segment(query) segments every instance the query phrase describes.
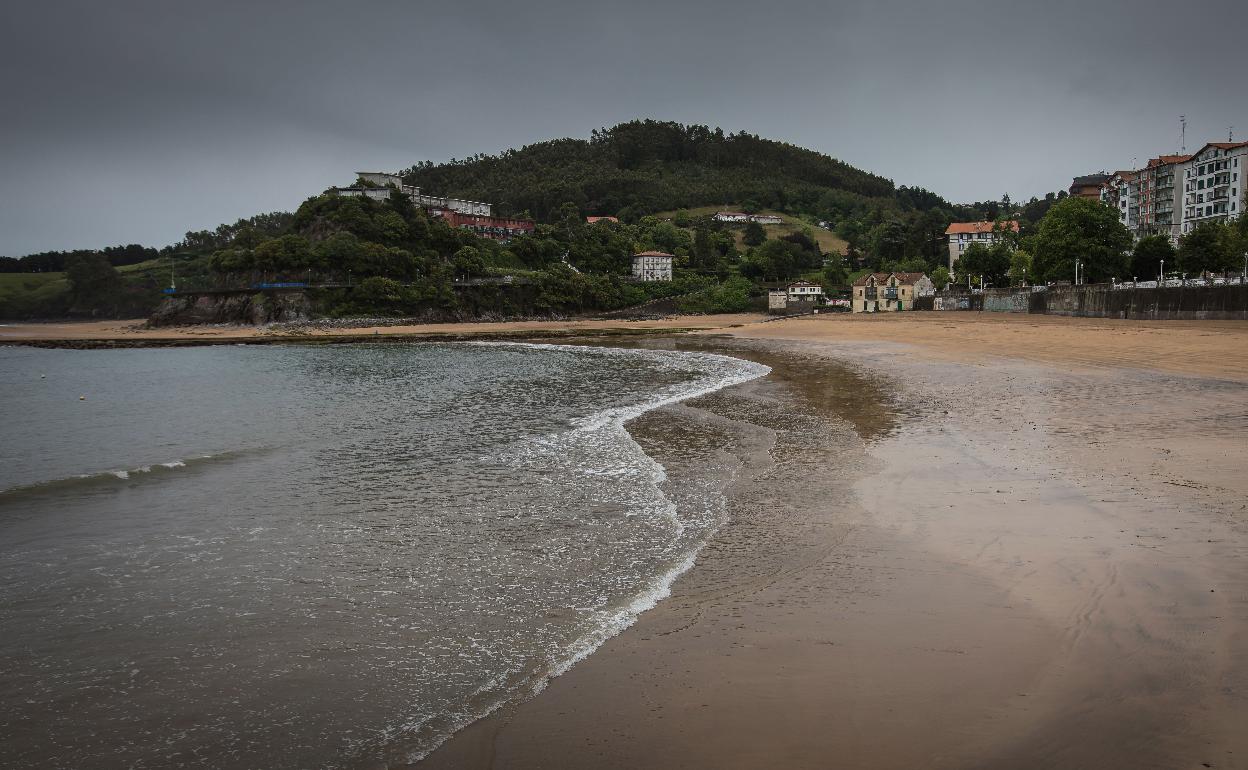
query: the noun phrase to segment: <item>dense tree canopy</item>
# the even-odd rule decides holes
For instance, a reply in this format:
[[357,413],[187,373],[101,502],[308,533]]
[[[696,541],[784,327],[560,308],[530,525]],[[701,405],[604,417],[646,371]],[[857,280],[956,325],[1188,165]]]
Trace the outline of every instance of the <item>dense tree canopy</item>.
[[1097,201],[1076,197],[1068,197],[1053,205],[1036,229],[1036,234],[1027,240],[1027,249],[1032,256],[1037,281],[1074,280],[1076,259],[1081,263],[1081,275],[1089,282],[1109,282],[1111,278],[1122,278],[1129,274],[1131,237],[1114,210]]

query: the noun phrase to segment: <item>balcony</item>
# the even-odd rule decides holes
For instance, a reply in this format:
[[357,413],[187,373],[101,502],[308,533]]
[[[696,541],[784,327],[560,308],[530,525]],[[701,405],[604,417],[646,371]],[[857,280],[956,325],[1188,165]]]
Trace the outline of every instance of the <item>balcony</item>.
[[898,296],[898,292],[897,288],[893,287],[889,287],[884,289],[884,298],[887,300],[896,300]]
[[869,288],[864,290],[864,295],[865,299],[872,300],[877,299],[877,290],[873,288]]

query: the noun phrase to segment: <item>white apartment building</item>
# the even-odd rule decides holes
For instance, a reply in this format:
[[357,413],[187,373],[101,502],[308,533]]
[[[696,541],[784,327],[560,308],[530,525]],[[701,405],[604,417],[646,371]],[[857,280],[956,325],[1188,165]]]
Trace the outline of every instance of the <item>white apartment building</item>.
[[1190,232],[1206,220],[1226,221],[1242,215],[1244,203],[1244,173],[1248,171],[1248,142],[1207,143],[1183,165],[1182,234]]
[[634,279],[641,281],[671,281],[673,277],[673,266],[674,256],[665,252],[653,251],[645,251],[632,256],[632,272]]
[[[949,244],[949,270],[951,277],[955,275],[955,267],[956,263],[963,253],[974,243],[979,243],[990,248],[996,241],[999,235],[1004,235],[996,230],[998,223],[985,221],[975,222],[953,223],[948,226],[946,233]],[[1002,228],[1018,233],[1020,224],[1014,220],[1000,222]]]

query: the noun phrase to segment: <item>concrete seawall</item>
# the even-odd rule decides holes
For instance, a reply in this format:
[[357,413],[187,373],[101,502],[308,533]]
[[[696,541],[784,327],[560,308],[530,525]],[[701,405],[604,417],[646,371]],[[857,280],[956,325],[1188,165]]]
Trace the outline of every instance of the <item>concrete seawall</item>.
[[[989,312],[1024,313],[1101,318],[1118,318],[1148,320],[1248,320],[1248,284],[1170,286],[1154,288],[1118,288],[1105,284],[1074,286],[1053,286],[1041,289],[987,289],[981,294],[946,292],[934,297],[930,310],[979,310]],[[919,304],[918,309],[929,309]]]

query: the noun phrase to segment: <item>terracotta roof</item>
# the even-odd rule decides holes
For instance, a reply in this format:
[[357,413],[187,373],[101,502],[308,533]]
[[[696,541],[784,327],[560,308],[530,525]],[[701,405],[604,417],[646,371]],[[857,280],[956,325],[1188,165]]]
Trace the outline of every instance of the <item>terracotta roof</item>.
[[1206,148],[1210,146],[1221,149],[1233,149],[1248,146],[1248,142],[1211,142],[1206,145]]
[[656,257],[665,257],[674,258],[674,255],[659,251],[646,251],[632,255],[635,257],[643,257],[647,256]]
[[[983,221],[979,222],[954,223],[950,224],[946,231],[946,235],[966,233],[971,233],[992,232],[997,223],[993,222]],[[1008,227],[1016,232],[1019,230],[1019,223],[1015,220],[1011,220],[1004,223]]]
[[1155,167],[1161,165],[1167,165],[1185,162],[1191,159],[1194,155],[1164,155],[1150,160],[1148,164],[1149,167]]
[[899,283],[906,285],[912,285],[922,278],[926,276],[926,274],[922,272],[909,272],[907,273],[899,272],[891,274],[897,277]]
[[868,279],[874,276],[876,278],[876,282],[878,283],[887,279],[890,273],[868,273],[861,276],[852,283],[853,286],[861,286],[866,284]]
[[603,221],[615,223],[619,223],[618,218],[613,216],[590,216],[586,218],[586,223],[593,224]]

